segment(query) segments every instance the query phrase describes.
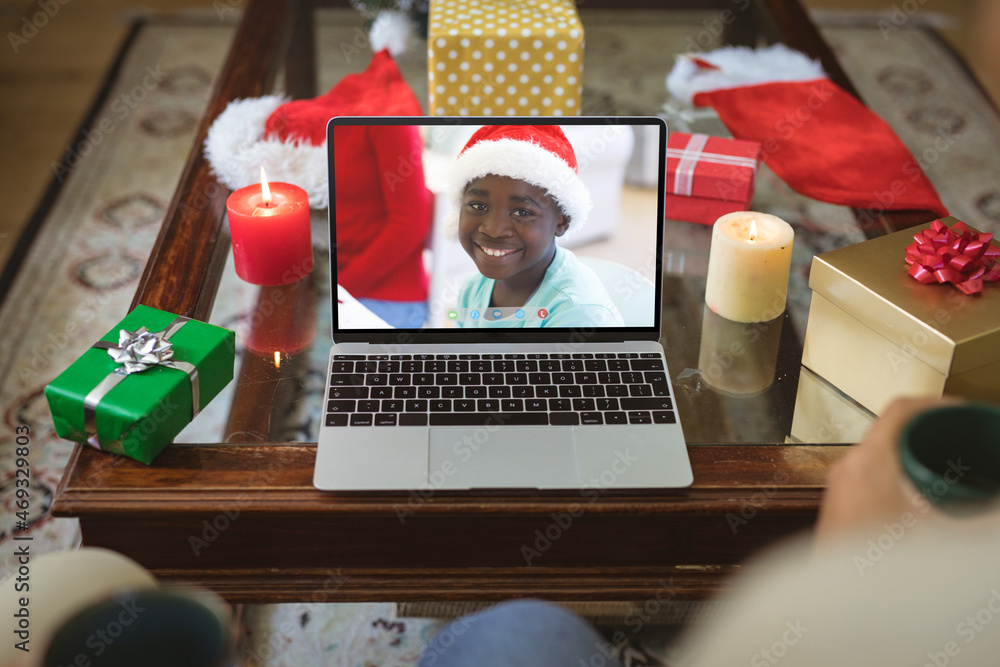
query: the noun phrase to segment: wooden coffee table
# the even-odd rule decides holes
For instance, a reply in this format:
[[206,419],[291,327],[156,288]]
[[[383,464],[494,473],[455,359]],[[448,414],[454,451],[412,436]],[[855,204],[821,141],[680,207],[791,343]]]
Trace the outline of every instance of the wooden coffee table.
[[[315,444],[295,443],[175,445],[149,466],[76,446],[51,510],[54,516],[79,518],[85,544],[110,548],[135,559],[158,577],[206,586],[235,602],[489,600],[528,596],[560,600],[701,600],[720,590],[749,555],[785,536],[812,527],[828,467],[844,453],[846,445],[793,443],[773,436],[756,442],[712,438],[718,422],[731,418],[734,401],[712,393],[695,407],[678,397],[696,480],[692,488],[674,491],[561,493],[499,492],[327,493],[312,488]],[[200,150],[193,150],[133,302],[209,321],[230,244],[223,220],[228,190],[214,181]],[[291,0],[250,0],[195,145],[199,148],[211,122],[231,100],[269,93],[280,65],[290,63],[287,87],[301,96],[311,95],[314,75],[309,5]],[[728,39],[753,44],[759,35],[784,42],[819,59],[835,82],[854,89],[796,0],[759,0],[726,24]],[[702,309],[698,289],[673,276],[668,294],[672,373],[697,367],[697,341],[676,345],[698,333]],[[243,391],[233,410],[235,422],[251,424],[283,409],[277,383],[282,380],[264,363],[245,360],[240,372],[242,385],[264,387],[260,392]],[[802,343],[792,326],[781,333],[778,380],[758,402],[777,422],[788,421],[795,400]],[[667,12],[696,7],[719,19],[745,3],[721,1],[602,3]],[[929,214],[878,217],[866,229],[870,237],[932,218]],[[588,0],[585,9],[603,6]]]

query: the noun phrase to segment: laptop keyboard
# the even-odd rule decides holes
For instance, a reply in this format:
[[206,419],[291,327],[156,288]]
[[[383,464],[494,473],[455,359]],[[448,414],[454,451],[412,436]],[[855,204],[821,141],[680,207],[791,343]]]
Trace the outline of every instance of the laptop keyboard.
[[676,423],[676,419],[662,356],[655,353],[543,353],[535,354],[425,354],[403,355],[335,355],[331,367],[331,383],[325,422],[327,426],[458,426],[635,424]]

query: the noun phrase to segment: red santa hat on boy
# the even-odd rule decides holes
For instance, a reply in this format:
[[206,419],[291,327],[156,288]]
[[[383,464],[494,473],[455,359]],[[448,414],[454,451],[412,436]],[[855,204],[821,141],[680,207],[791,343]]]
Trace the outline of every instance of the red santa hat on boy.
[[459,154],[451,172],[448,190],[454,206],[448,226],[456,231],[464,190],[471,181],[489,175],[503,176],[524,181],[544,189],[570,221],[568,231],[573,231],[583,226],[592,207],[589,191],[579,176],[577,159],[573,147],[563,131],[557,124],[543,125],[485,125],[475,132]]
[[766,48],[728,47],[705,53],[681,55],[667,78],[667,87],[674,96],[695,105],[712,107],[735,138],[758,141],[764,146],[764,161],[784,181],[797,192],[821,201],[863,209],[924,210],[943,217],[948,212],[914,158],[889,125],[825,75],[820,65],[801,53],[779,44]]
[[329,119],[338,116],[422,116],[420,103],[398,69],[394,57],[405,49],[405,42],[410,30],[409,20],[404,14],[383,11],[371,26],[370,41],[375,54],[364,72],[346,76],[327,93],[314,99],[289,101],[286,97],[274,95],[232,101],[211,125],[204,146],[205,154],[216,177],[232,190],[259,182],[260,166],[264,166],[269,180],[293,183],[307,191],[311,208],[321,209],[328,206],[326,128]]

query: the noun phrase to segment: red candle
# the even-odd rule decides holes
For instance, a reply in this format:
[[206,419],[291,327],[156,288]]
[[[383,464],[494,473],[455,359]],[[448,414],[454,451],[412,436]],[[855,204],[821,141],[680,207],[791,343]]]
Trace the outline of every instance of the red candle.
[[246,282],[261,285],[284,285],[300,280],[313,269],[309,205],[307,193],[296,185],[281,182],[268,184],[261,168],[261,185],[247,186],[232,193],[227,200],[227,207],[236,273]]

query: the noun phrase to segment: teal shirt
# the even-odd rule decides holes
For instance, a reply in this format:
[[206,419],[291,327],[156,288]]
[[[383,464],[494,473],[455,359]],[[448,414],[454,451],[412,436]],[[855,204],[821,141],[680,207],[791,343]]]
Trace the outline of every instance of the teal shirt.
[[[623,321],[609,294],[596,274],[568,250],[556,245],[556,253],[540,284],[521,308],[503,308],[501,319],[493,319],[489,305],[495,282],[476,272],[465,280],[459,293],[457,306],[459,313],[458,326],[492,328],[515,327],[567,327],[574,328],[623,326]],[[479,319],[471,319],[470,314],[473,310],[479,313]],[[538,312],[543,309],[547,311],[547,317],[540,318]],[[517,310],[522,311],[523,317],[517,317]]]

